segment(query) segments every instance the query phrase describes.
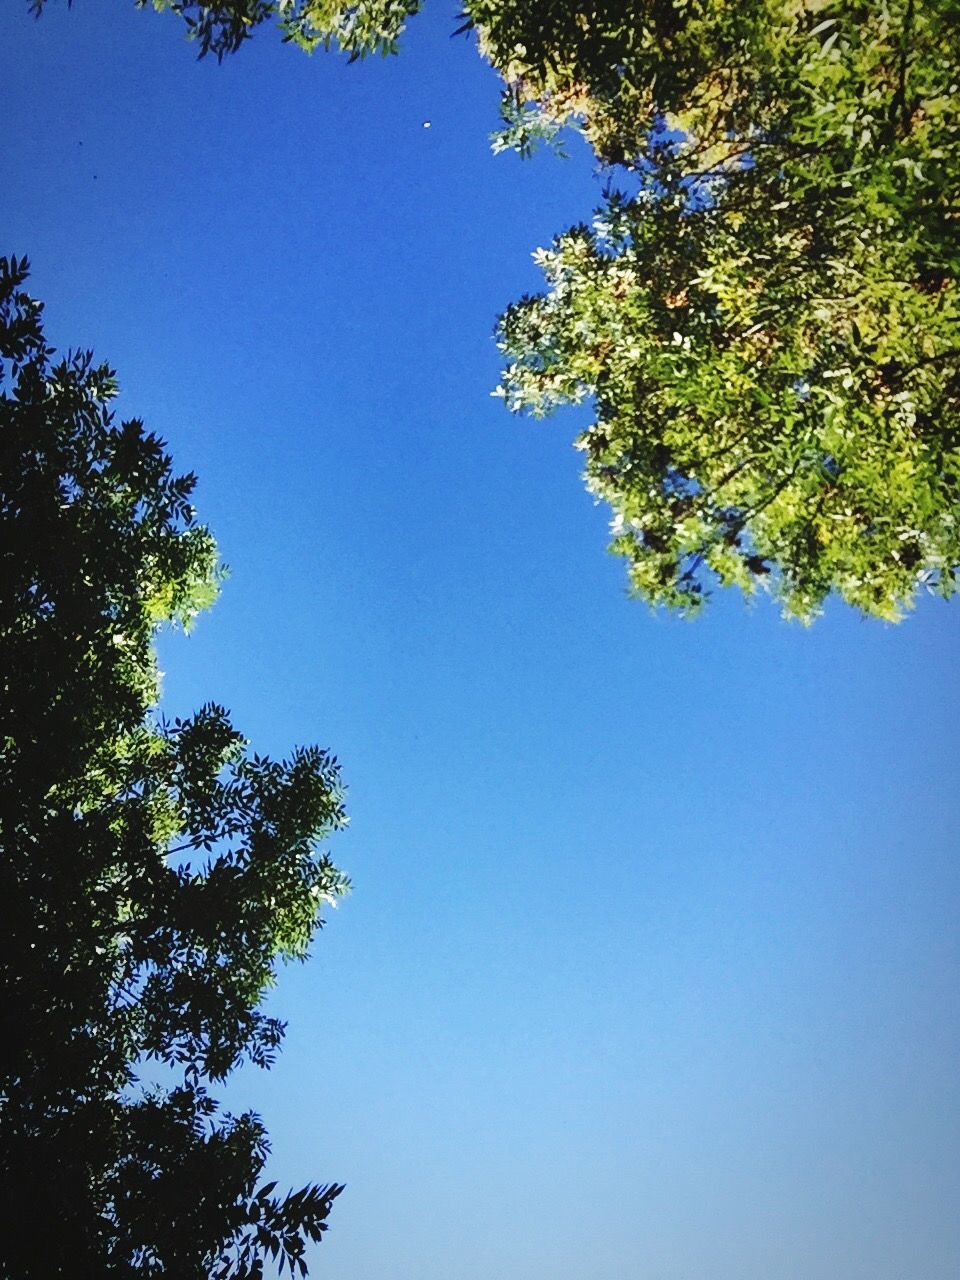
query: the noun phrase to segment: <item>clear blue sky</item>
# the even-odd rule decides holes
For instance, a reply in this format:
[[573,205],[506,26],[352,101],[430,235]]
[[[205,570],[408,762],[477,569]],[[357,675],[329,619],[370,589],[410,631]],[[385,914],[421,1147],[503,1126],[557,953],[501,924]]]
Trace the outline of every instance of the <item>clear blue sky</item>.
[[780,621],[773,605],[722,599],[696,624],[655,616],[625,597],[622,567],[604,552],[607,518],[581,488],[574,413],[538,425],[509,416],[490,395],[499,367],[490,332],[499,309],[538,280],[529,251],[590,212],[598,191],[587,159],[491,157],[497,85],[466,39],[451,41],[456,0],[412,22],[401,58],[349,66],[330,56],[306,57],[263,34],[224,66],[196,62],[175,21],[117,0],[53,0],[39,25],[10,0],[3,5],[2,252],[29,253],[52,342],[93,348],[120,370],[125,412],[140,415],[201,478],[197,501],[233,570],[220,603],[189,639],[163,643],[167,707],[174,713],[217,698],[261,751],[316,740],[339,753],[350,788],[351,827],[334,849],[356,884],[302,968],[284,971],[274,1004],[291,1021],[285,1054],[271,1074],[244,1073],[230,1097],[262,1110],[275,1141],[274,1177],[347,1181],[316,1270],[337,1280],[955,1280],[960,1272],[960,985],[957,750],[960,608],[929,599],[900,628],[866,622],[836,606],[811,631]]

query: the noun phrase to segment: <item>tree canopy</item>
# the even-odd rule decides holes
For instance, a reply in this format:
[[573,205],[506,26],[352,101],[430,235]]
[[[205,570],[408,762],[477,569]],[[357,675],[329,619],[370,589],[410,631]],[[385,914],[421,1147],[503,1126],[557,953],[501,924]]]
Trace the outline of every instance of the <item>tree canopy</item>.
[[112,370],[81,351],[56,359],[43,334],[41,306],[25,293],[26,260],[0,259],[0,723],[0,959],[6,994],[0,1027],[0,1276],[257,1277],[269,1256],[305,1274],[304,1244],[319,1239],[339,1185],[311,1186],[284,1196],[260,1178],[270,1146],[257,1115],[222,1116],[208,1090],[243,1061],[271,1064],[284,1027],[260,1008],[280,958],[303,958],[323,907],[347,887],[319,842],[345,821],[337,762],[318,748],[299,749],[281,763],[250,753],[223,709],[210,703],[190,718],[166,721],[155,713],[159,682],[152,639],[162,623],[185,625],[216,596],[218,573],[214,543],[189,506],[194,477],[176,475],[162,443],[135,418],[117,423],[109,407],[117,388]]
[[[601,0],[583,5],[532,0],[469,0],[460,19],[503,81],[504,127],[495,145],[525,151],[566,125],[580,129],[608,175],[605,202],[592,226],[577,225],[538,254],[548,289],[507,309],[498,329],[507,364],[500,392],[512,409],[542,414],[564,403],[594,400],[597,422],[580,437],[589,489],[613,507],[613,548],[627,559],[633,589],[651,603],[696,610],[715,584],[772,588],[788,613],[809,620],[832,592],[868,614],[896,620],[924,586],[951,595],[960,563],[958,268],[960,264],[960,6],[956,0]],[[229,53],[266,21],[304,48],[337,46],[353,55],[392,51],[418,0],[365,0],[348,5],[318,0],[154,0],[184,18],[204,52]]]
[[[866,613],[897,619],[923,583],[951,595],[960,563],[960,205],[960,8],[950,0],[799,4],[772,2],[752,5],[636,6],[646,19],[632,56],[604,78],[600,72],[621,19],[610,10],[565,57],[541,40],[538,66],[514,71],[534,113],[578,119],[602,159],[623,165],[630,195],[612,188],[592,227],[576,226],[538,255],[549,288],[507,310],[499,329],[508,364],[501,391],[512,408],[544,413],[559,404],[594,398],[597,420],[581,437],[589,488],[614,507],[613,549],[627,557],[634,589],[652,603],[696,608],[713,581],[752,590],[759,582],[771,585],[789,613],[809,619],[832,590]],[[669,9],[670,29],[656,28]]]

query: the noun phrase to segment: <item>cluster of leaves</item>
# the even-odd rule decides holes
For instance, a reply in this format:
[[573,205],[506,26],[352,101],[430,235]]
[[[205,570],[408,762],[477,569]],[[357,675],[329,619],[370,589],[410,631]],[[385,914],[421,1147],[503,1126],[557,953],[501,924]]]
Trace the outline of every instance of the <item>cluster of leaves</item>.
[[[270,1065],[284,1027],[259,1009],[280,957],[302,957],[320,921],[318,911],[347,887],[318,842],[345,821],[337,763],[317,748],[299,750],[284,764],[251,755],[219,706],[167,724],[152,713],[159,687],[152,639],[160,623],[187,624],[216,594],[218,573],[214,543],[189,506],[193,476],[176,476],[162,444],[135,419],[117,424],[108,406],[116,390],[113,372],[82,352],[56,359],[43,337],[41,307],[24,292],[27,262],[0,258],[0,951],[6,1000],[0,1017],[0,1277],[104,1276],[257,1277],[269,1256],[305,1274],[304,1244],[319,1239],[338,1186],[310,1187],[285,1197],[258,1183],[269,1145],[256,1115],[220,1116],[206,1086],[223,1079],[243,1060]],[[139,1083],[149,1061],[169,1086]]]
[[[538,255],[549,289],[510,308],[500,322],[500,340],[509,362],[500,391],[512,408],[538,413],[593,397],[598,419],[581,437],[590,489],[614,507],[614,549],[627,558],[633,585],[646,600],[690,610],[699,606],[711,582],[773,589],[789,614],[810,619],[831,591],[870,615],[899,618],[923,583],[947,595],[956,590],[960,550],[960,204],[960,7],[955,0],[769,0],[755,5],[637,5],[646,25],[603,81],[609,47],[591,21],[567,60],[530,41],[542,61],[539,79],[524,71],[544,111],[578,113],[601,158],[625,165],[633,174],[631,196],[610,189],[593,227],[575,227]],[[673,23],[657,51],[649,43],[664,14]],[[576,82],[584,96],[557,106],[559,94]]]
[[563,3],[544,4],[537,0],[470,0],[466,15],[476,31],[480,50],[504,80],[502,108],[506,126],[499,145],[524,146],[527,139],[575,123],[605,163],[621,163],[644,150],[651,120],[660,112],[705,97],[712,98],[723,79],[739,75],[735,68],[769,6],[764,0],[591,0],[581,4]]
[[[282,39],[310,52],[316,49],[338,49],[348,54],[351,61],[376,53],[386,55],[396,52],[398,39],[408,18],[420,8],[419,0],[281,0],[134,0],[137,7],[174,12],[186,25],[189,36],[199,44],[200,57],[211,53],[219,59],[234,52],[262,26],[268,24],[279,30]],[[38,16],[48,0],[30,0],[31,10]]]

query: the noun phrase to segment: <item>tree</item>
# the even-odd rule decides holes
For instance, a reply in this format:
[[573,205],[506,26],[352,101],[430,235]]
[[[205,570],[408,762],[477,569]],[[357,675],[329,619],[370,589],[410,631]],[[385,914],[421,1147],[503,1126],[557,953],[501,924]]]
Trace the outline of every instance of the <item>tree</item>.
[[960,206],[956,203],[960,162],[960,8],[954,0],[810,3],[771,0],[756,5],[636,5],[632,26],[618,6],[596,6],[579,26],[562,7],[510,6],[525,22],[485,37],[496,58],[513,40],[517,143],[557,122],[578,120],[603,161],[619,163],[632,176],[632,196],[611,189],[593,227],[575,227],[538,255],[549,289],[508,309],[498,331],[508,363],[501,390],[511,408],[539,413],[593,396],[598,420],[580,436],[590,489],[614,507],[613,549],[626,557],[634,589],[652,603],[695,609],[712,583],[772,587],[790,614],[810,619],[831,591],[868,614],[896,620],[925,583],[947,596],[956,591],[960,549]]
[[214,543],[189,506],[194,477],[175,475],[162,443],[134,419],[117,424],[108,406],[117,389],[112,371],[81,351],[56,360],[43,335],[41,306],[25,294],[26,260],[0,259],[0,936],[0,961],[6,992],[0,1031],[0,1273],[4,1277],[257,1277],[270,1257],[305,1275],[304,1243],[319,1239],[339,1185],[311,1186],[283,1197],[259,1181],[269,1142],[257,1115],[221,1116],[207,1089],[245,1060],[268,1066],[280,1045],[284,1026],[259,1008],[281,958],[304,957],[321,909],[347,887],[318,842],[345,822],[337,762],[318,748],[299,749],[284,763],[250,754],[222,708],[210,704],[188,719],[166,722],[153,711],[159,688],[152,637],[165,622],[185,626],[215,597],[218,575]]

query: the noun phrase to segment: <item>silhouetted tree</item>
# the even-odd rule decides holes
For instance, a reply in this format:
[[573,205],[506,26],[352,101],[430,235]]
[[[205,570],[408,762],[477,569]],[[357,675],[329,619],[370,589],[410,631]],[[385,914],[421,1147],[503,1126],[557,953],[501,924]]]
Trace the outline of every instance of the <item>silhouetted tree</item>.
[[113,371],[80,351],[56,360],[43,335],[41,306],[23,292],[27,261],[0,260],[0,959],[4,988],[0,1044],[0,1273],[6,1280],[57,1277],[256,1277],[270,1257],[304,1274],[304,1242],[319,1239],[338,1186],[310,1186],[284,1197],[259,1182],[269,1143],[257,1115],[221,1116],[207,1089],[245,1060],[270,1065],[284,1028],[259,1008],[279,957],[304,957],[321,907],[345,889],[345,881],[317,842],[345,821],[336,760],[316,748],[298,750],[283,764],[250,754],[222,709],[210,704],[189,719],[166,722],[154,712],[159,686],[152,639],[161,623],[186,624],[215,597],[218,576],[214,543],[189,506],[194,477],[175,475],[162,443],[135,420],[116,423],[108,407],[116,389]]

